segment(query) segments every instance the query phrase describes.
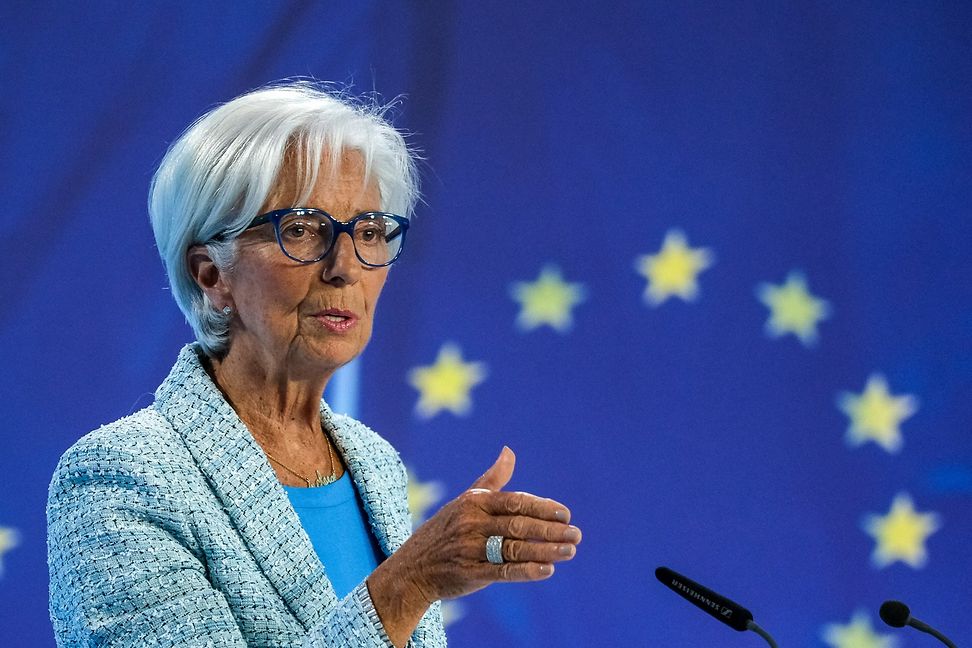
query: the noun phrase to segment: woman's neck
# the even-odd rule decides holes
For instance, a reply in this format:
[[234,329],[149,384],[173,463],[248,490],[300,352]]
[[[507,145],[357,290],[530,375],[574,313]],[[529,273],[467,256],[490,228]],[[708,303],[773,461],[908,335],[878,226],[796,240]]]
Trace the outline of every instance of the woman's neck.
[[210,360],[212,376],[228,401],[259,442],[265,447],[284,449],[306,446],[320,438],[320,401],[330,374],[311,376],[295,374],[292,365],[245,352],[234,346],[224,357]]

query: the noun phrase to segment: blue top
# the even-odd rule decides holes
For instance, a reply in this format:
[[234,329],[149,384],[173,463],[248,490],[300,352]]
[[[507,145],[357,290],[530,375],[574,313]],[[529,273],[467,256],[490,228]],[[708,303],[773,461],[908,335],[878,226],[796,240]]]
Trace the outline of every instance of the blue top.
[[326,573],[339,598],[343,598],[365,579],[378,565],[384,556],[369,528],[363,509],[358,500],[353,482],[346,470],[341,478],[329,485],[309,488],[283,486],[318,556],[325,567]]

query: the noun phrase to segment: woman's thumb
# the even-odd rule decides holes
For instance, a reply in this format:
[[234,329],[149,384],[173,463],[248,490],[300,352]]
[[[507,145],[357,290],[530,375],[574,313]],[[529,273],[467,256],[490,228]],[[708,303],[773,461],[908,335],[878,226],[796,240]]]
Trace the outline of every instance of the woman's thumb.
[[470,488],[477,488],[495,491],[502,490],[511,479],[515,465],[515,455],[509,447],[504,446],[497,459],[491,467],[478,479],[474,482]]

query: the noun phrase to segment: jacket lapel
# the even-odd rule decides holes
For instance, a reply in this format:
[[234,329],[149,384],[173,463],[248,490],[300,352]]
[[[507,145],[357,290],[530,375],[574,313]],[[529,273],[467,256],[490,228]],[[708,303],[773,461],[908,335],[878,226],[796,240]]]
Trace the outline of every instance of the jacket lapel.
[[360,422],[345,416],[333,414],[322,400],[321,408],[322,422],[338,449],[350,473],[361,499],[373,533],[386,557],[401,547],[411,532],[411,520],[407,505],[407,491],[406,480],[398,454],[380,437]]
[[155,407],[180,433],[194,459],[266,576],[297,619],[308,629],[318,621],[323,609],[334,603],[336,594],[324,574],[323,567],[263,452],[243,423],[212,381],[201,364],[197,345],[188,345],[182,351],[170,374],[157,391]]

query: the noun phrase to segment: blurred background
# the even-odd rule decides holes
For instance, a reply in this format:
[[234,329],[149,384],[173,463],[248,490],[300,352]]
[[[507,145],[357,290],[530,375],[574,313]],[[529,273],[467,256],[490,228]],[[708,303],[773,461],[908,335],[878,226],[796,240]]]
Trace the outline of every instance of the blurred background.
[[448,633],[453,646],[653,645],[667,647],[761,645],[706,617],[656,582],[653,569],[664,564],[746,605],[783,646],[928,646],[932,639],[886,627],[876,616],[881,601],[895,597],[961,644],[971,638],[972,434],[972,4],[965,2],[820,2],[499,2],[3,3],[0,7],[0,224],[3,449],[0,459],[0,643],[12,646],[54,645],[48,617],[44,506],[49,478],[62,451],[97,426],[146,406],[191,333],[170,295],[145,211],[149,179],[169,144],[201,112],[272,80],[307,76],[397,103],[390,115],[423,155],[423,194],[404,257],[390,273],[370,347],[328,390],[333,406],[359,417],[395,444],[412,474],[411,501],[418,522],[469,485],[507,444],[518,454],[512,487],[568,503],[585,535],[578,557],[543,584],[495,586],[447,605]]

